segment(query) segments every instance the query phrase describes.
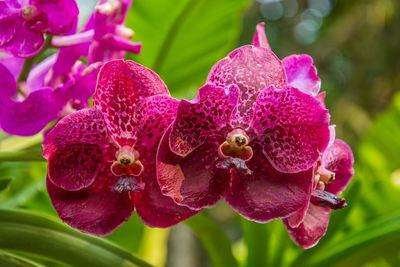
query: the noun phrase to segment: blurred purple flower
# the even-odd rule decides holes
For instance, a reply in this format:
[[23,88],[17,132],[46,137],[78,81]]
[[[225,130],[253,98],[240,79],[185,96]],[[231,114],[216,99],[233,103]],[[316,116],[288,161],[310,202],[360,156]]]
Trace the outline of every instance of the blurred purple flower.
[[60,57],[64,58],[69,62],[73,62],[83,56],[87,56],[89,63],[101,61],[107,61],[125,57],[125,52],[130,52],[136,54],[140,53],[142,44],[130,41],[134,34],[132,30],[124,26],[126,16],[131,4],[131,0],[101,0],[96,7],[94,12],[85,26],[82,32],[71,35],[53,38],[52,44],[57,47],[63,47],[65,53],[60,53]]
[[79,10],[74,0],[4,0],[0,2],[0,49],[17,57],[30,57],[38,53],[42,48],[44,44],[44,39],[43,34],[46,33],[53,35],[60,35],[68,33],[76,23]]
[[56,59],[56,55],[53,55],[40,63],[32,69],[26,81],[17,83],[17,75],[20,73],[15,71],[21,69],[22,61],[10,63],[11,59],[0,60],[0,76],[5,78],[0,87],[0,101],[2,104],[0,107],[0,128],[4,131],[10,134],[26,136],[35,134],[42,130],[48,123],[73,111],[87,106],[87,100],[93,93],[95,86],[97,73],[99,69],[99,64],[94,64],[88,67],[78,63],[65,77],[52,75],[51,69]]

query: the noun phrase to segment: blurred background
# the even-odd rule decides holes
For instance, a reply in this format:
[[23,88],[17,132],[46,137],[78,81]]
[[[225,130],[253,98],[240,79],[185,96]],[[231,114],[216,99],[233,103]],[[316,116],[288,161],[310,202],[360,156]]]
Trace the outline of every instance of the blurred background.
[[[265,20],[269,42],[280,59],[291,54],[307,53],[313,57],[322,81],[322,90],[327,92],[327,103],[332,115],[332,122],[337,125],[337,137],[346,140],[352,147],[356,157],[355,177],[344,195],[349,205],[346,209],[333,212],[328,233],[315,248],[305,251],[296,247],[289,238],[281,222],[276,221],[263,225],[243,220],[222,202],[188,221],[170,229],[153,229],[143,226],[136,215],[106,239],[131,253],[156,266],[179,267],[204,267],[331,266],[400,266],[400,14],[400,1],[396,0],[228,0],[135,0],[126,24],[135,30],[135,40],[143,43],[142,54],[130,57],[160,73],[175,98],[193,98],[198,88],[205,80],[210,67],[234,48],[250,42],[257,23]],[[0,133],[0,208],[24,209],[59,220],[50,203],[45,188],[46,163],[42,161],[26,161],[17,155],[13,161],[3,159],[2,155],[7,152],[40,153],[41,135],[26,138],[9,136]],[[71,266],[63,258],[74,257],[79,249],[83,249],[89,259],[96,256],[94,247],[98,239],[90,239],[65,229],[64,238],[55,239],[54,244],[61,244],[61,248],[51,257],[44,252],[52,236],[36,240],[21,232],[22,248],[5,238],[4,222],[10,218],[3,214],[0,218],[0,254],[10,252],[45,266]],[[89,14],[95,5],[94,1],[80,1],[82,20]],[[68,246],[71,236],[85,240],[82,246]],[[31,221],[40,224],[37,217]]]

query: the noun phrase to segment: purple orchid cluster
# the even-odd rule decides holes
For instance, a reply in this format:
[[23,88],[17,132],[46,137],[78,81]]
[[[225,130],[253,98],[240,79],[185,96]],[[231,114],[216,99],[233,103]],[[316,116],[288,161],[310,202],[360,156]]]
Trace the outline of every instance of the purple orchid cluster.
[[79,10],[75,0],[5,0],[0,2],[0,75],[2,79],[0,86],[0,129],[9,134],[25,136],[36,134],[42,130],[51,122],[83,108],[88,107],[88,100],[94,93],[98,71],[103,63],[113,59],[124,58],[126,52],[139,53],[142,45],[130,41],[134,32],[123,25],[132,0],[100,0],[95,9],[82,29],[78,29],[78,20]]
[[[271,51],[262,22],[257,27],[252,45],[246,45],[235,50],[212,67],[205,85],[200,88],[197,97],[191,101],[183,100],[179,101],[171,97],[165,84],[155,72],[137,63],[118,59],[107,62],[100,68],[93,100],[93,107],[80,110],[63,118],[47,133],[43,146],[44,156],[48,161],[47,188],[54,207],[63,221],[81,231],[99,235],[108,234],[127,219],[135,209],[145,224],[154,227],[169,227],[192,216],[223,198],[236,211],[245,218],[262,223],[281,218],[292,239],[303,248],[313,247],[326,232],[331,211],[346,206],[345,200],[337,196],[344,190],[353,175],[353,156],[350,147],[344,142],[335,138],[335,127],[331,125],[329,112],[324,102],[325,93],[319,93],[321,83],[311,57],[307,55],[292,55],[281,60]],[[85,39],[89,35],[96,40],[93,49],[113,46],[119,38],[99,39],[87,30],[76,35],[59,38]],[[93,57],[106,53],[97,51]]]

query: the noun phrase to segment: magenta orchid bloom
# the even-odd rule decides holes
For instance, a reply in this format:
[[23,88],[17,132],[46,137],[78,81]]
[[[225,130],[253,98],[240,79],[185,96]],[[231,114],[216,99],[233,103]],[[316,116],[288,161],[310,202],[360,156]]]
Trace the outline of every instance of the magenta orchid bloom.
[[164,83],[154,72],[132,61],[114,60],[103,65],[100,71],[94,98],[94,107],[90,109],[83,109],[63,118],[46,136],[43,146],[44,156],[48,161],[48,169],[47,188],[52,202],[61,219],[68,224],[82,231],[98,235],[107,234],[129,218],[135,207],[142,220],[148,225],[158,227],[168,227],[193,215],[197,212],[175,204],[172,199],[161,194],[156,178],[156,152],[162,134],[175,117],[178,101],[170,97]]
[[0,2],[0,49],[13,55],[19,57],[30,57],[38,53],[42,48],[44,44],[44,39],[43,34],[46,33],[54,35],[60,35],[68,33],[76,23],[79,12],[76,2],[73,0],[29,0],[25,1],[19,0],[5,0]]
[[[332,209],[338,209],[344,207],[346,204],[345,200],[336,196],[342,193],[347,186],[353,176],[354,172],[353,166],[354,160],[351,148],[342,140],[336,139],[326,150],[323,154],[319,163],[315,170],[315,174],[314,189],[309,202],[301,209],[296,213],[284,220],[285,225],[292,239],[301,247],[306,249],[315,246],[326,233],[329,221],[330,213]],[[298,217],[302,217],[300,224]]]
[[73,62],[83,56],[87,56],[89,63],[108,61],[114,59],[124,58],[126,52],[137,54],[140,53],[141,47],[140,43],[130,41],[134,34],[132,30],[124,26],[127,13],[131,5],[132,0],[100,0],[95,10],[82,32],[66,36],[54,38],[52,44],[57,47],[61,47],[64,53],[60,53],[60,59],[62,56],[62,62]]
[[320,81],[315,79],[315,68],[305,56],[293,56],[281,61],[273,52],[268,43],[263,24],[259,24],[252,44],[240,47],[221,60],[212,68],[206,85],[199,89],[199,96],[192,101],[182,100],[179,105],[176,119],[166,132],[161,140],[157,158],[157,166],[158,182],[164,195],[171,197],[177,204],[197,210],[213,205],[222,197],[239,213],[246,218],[260,222],[266,222],[273,219],[287,217],[302,207],[309,201],[313,184],[313,167],[329,143],[329,113],[320,101],[308,93],[319,90]]
[[4,131],[10,134],[23,136],[27,136],[35,134],[42,130],[48,123],[71,112],[88,106],[87,101],[94,91],[97,75],[100,65],[94,64],[87,67],[82,64],[78,64],[70,71],[61,75],[54,75],[55,73],[51,71],[57,56],[55,55],[46,59],[32,69],[28,77],[26,82],[17,83],[18,77],[23,61],[14,58],[0,59],[0,76],[6,80],[0,86],[0,101],[2,104],[0,107],[0,128]]

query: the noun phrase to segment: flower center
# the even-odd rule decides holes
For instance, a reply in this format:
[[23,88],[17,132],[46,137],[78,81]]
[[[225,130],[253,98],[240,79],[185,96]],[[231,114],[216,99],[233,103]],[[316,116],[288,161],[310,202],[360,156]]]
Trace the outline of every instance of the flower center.
[[22,16],[25,20],[29,20],[33,18],[37,15],[38,11],[36,7],[31,5],[27,5],[22,8]]
[[225,158],[229,157],[238,158],[247,161],[252,157],[253,153],[252,149],[249,145],[250,140],[248,136],[243,129],[235,129],[227,134],[226,139],[220,146],[219,149],[220,154]]
[[116,153],[116,161],[114,161],[111,167],[111,172],[116,176],[138,176],[143,172],[144,168],[142,164],[139,159],[139,153],[131,147],[129,146],[123,146],[123,147],[119,149]]
[[317,169],[315,177],[317,183],[317,187],[319,190],[323,190],[325,189],[325,185],[332,183],[335,179],[335,173],[325,168],[324,166],[320,165]]
[[235,129],[227,134],[226,139],[219,147],[219,154],[224,159],[217,164],[217,168],[228,169],[234,168],[238,171],[247,175],[251,175],[252,171],[247,167],[246,162],[251,159],[253,155],[253,151],[249,144],[250,140],[248,135],[241,129]]
[[26,5],[22,7],[22,12],[21,16],[25,21],[25,26],[26,26],[33,30],[38,31],[44,31],[47,29],[48,25],[48,19],[47,15],[36,8],[35,6],[31,5]]

